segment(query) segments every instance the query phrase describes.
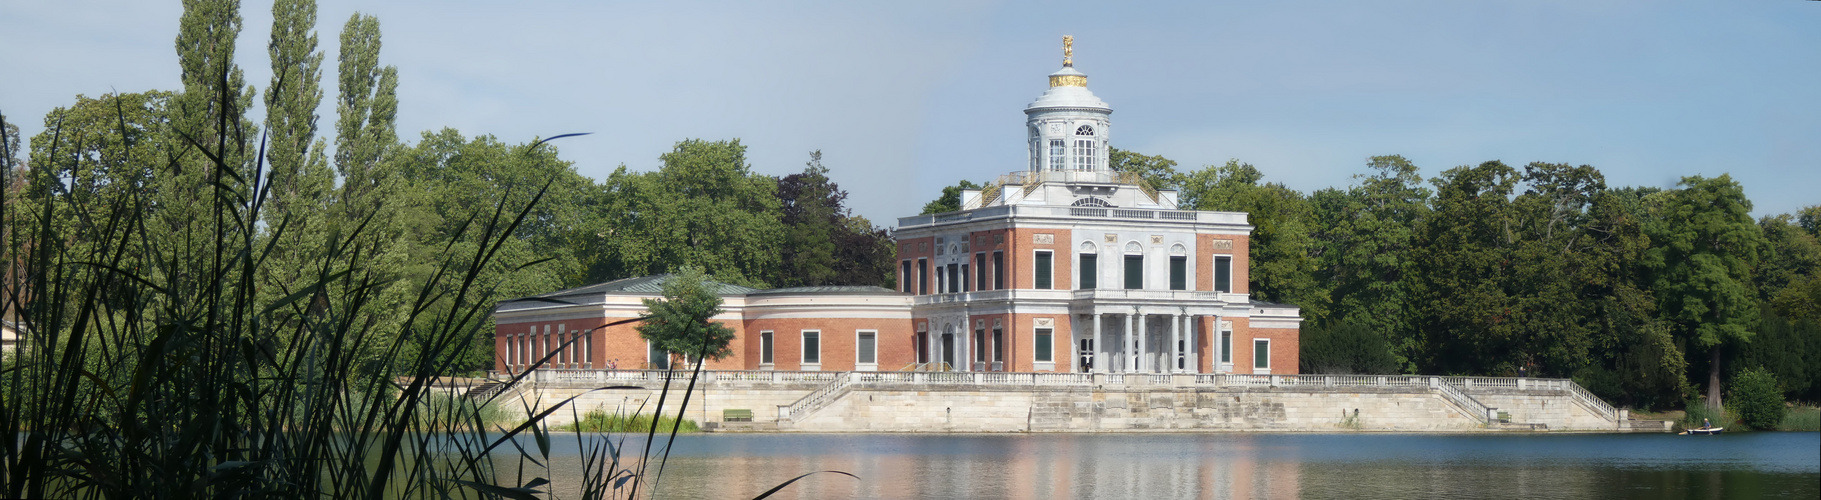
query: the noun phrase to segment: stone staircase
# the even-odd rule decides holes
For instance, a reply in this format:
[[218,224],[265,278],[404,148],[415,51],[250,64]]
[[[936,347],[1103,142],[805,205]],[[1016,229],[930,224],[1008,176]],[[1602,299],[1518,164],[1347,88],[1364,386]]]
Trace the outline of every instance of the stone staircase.
[[789,405],[785,407],[780,408],[779,425],[798,422],[805,420],[816,412],[826,407],[845,396],[852,391],[853,385],[857,380],[857,373],[847,373],[842,375]]

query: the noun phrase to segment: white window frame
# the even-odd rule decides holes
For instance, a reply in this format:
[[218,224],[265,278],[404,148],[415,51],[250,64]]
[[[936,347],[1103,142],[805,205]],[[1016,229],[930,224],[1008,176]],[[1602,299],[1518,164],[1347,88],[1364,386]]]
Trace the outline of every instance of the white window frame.
[[[1253,338],[1253,358],[1252,365],[1254,374],[1271,374],[1272,357],[1270,351],[1271,339],[1267,338]],[[1264,347],[1264,354],[1265,366],[1259,368],[1257,361],[1259,354],[1259,347],[1261,343]]]
[[[822,362],[822,343],[819,329],[806,329],[800,331],[800,359],[802,370],[809,371],[818,371]],[[817,360],[812,362],[808,358],[811,352],[808,345],[808,338],[810,334],[815,334],[816,342],[814,353]]]
[[1050,160],[1047,170],[1054,171],[1061,171],[1066,169],[1067,142],[1063,139],[1048,139],[1048,147]]
[[1211,273],[1212,285],[1211,290],[1219,292],[1221,289],[1220,277],[1222,268],[1221,258],[1226,257],[1226,262],[1225,267],[1227,276],[1226,291],[1220,293],[1233,293],[1234,288],[1233,284],[1234,278],[1233,267],[1233,263],[1236,258],[1233,254],[1227,254],[1217,253],[1212,255],[1212,259],[1213,268]]
[[[878,367],[878,344],[879,338],[877,330],[869,329],[863,329],[855,331],[855,371],[877,371]],[[863,357],[862,343],[860,339],[865,335],[871,335],[873,340],[872,343],[871,363],[863,363],[860,361]]]
[[583,351],[583,361],[585,364],[585,368],[591,369],[595,366],[592,354],[592,330],[583,334],[581,343]]
[[1090,171],[1096,168],[1095,162],[1096,156],[1095,146],[1097,141],[1093,139],[1082,139],[1078,138],[1074,139],[1073,154],[1074,159],[1073,170],[1082,171]]

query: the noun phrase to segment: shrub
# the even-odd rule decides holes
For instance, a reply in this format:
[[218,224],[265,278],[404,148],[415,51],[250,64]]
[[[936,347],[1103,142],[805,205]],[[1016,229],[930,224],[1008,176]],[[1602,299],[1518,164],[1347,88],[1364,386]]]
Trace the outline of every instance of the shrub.
[[1398,362],[1385,338],[1362,325],[1348,323],[1328,328],[1313,328],[1305,331],[1300,339],[1300,365],[1304,373],[1327,374],[1393,374],[1399,371]]
[[1783,419],[1786,409],[1783,397],[1775,375],[1761,368],[1752,368],[1740,373],[1734,378],[1731,390],[1731,409],[1745,425],[1757,430],[1774,430]]

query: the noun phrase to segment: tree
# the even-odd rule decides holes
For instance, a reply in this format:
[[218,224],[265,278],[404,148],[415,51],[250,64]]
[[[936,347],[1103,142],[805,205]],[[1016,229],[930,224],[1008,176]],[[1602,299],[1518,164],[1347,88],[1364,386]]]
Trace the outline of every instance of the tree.
[[1137,174],[1151,190],[1173,189],[1184,181],[1174,168],[1178,163],[1162,156],[1153,156],[1116,148],[1108,148],[1108,166],[1111,171]]
[[378,18],[355,12],[346,23],[341,34],[339,65],[339,92],[337,102],[338,119],[334,163],[343,180],[342,203],[349,205],[350,219],[360,219],[359,215],[371,212],[386,195],[369,193],[382,187],[384,181],[375,171],[396,147],[397,73],[393,66],[380,66],[381,33]]
[[1303,373],[1326,374],[1393,374],[1398,372],[1399,363],[1383,337],[1361,325],[1342,324],[1331,328],[1312,325],[1301,332],[1299,339],[1300,355],[1300,366]]
[[1248,220],[1254,227],[1249,246],[1250,277],[1249,290],[1257,299],[1293,304],[1302,308],[1306,318],[1319,322],[1327,317],[1330,296],[1316,279],[1319,263],[1311,254],[1314,243],[1310,226],[1314,220],[1313,208],[1302,194],[1279,183],[1260,184],[1264,175],[1251,165],[1229,160],[1224,166],[1210,166],[1186,175],[1172,175],[1181,186],[1180,206],[1197,210],[1236,211],[1249,213]]
[[710,319],[721,312],[722,301],[717,292],[718,285],[709,281],[701,268],[693,266],[685,266],[676,273],[668,276],[662,284],[662,299],[641,299],[647,310],[646,319],[636,327],[641,337],[665,352],[684,354],[697,359],[722,359],[732,353],[730,345],[734,337],[734,331]]
[[1511,293],[1512,235],[1513,224],[1510,197],[1518,181],[1517,171],[1495,160],[1475,167],[1459,167],[1445,171],[1433,181],[1435,192],[1430,215],[1420,223],[1414,235],[1412,252],[1413,302],[1426,349],[1423,364],[1444,373],[1471,373],[1482,370],[1515,374],[1521,360],[1515,357],[1524,350],[1520,317],[1528,312],[1517,309]]
[[1310,201],[1315,213],[1313,254],[1321,265],[1316,277],[1332,288],[1331,322],[1360,324],[1386,337],[1406,370],[1414,369],[1413,361],[1421,349],[1412,313],[1407,274],[1412,265],[1410,250],[1414,228],[1427,216],[1430,191],[1422,186],[1417,166],[1400,156],[1379,156],[1370,159],[1368,166],[1375,174],[1356,176],[1358,183],[1346,190],[1324,189],[1311,194]]
[[963,190],[984,188],[986,186],[963,179],[955,185],[942,188],[941,193],[936,199],[924,204],[920,215],[927,215],[951,212],[961,210],[961,194]]
[[689,264],[696,265],[725,282],[765,288],[780,266],[779,250],[785,239],[775,178],[754,174],[744,157],[745,147],[738,141],[708,141],[693,139],[679,142],[672,151],[659,157],[664,165],[656,172],[632,173],[623,166],[610,175],[598,193],[601,217],[594,220],[589,231],[597,237],[589,265],[591,281],[658,274]]
[[1660,208],[1663,222],[1651,239],[1658,244],[1646,254],[1664,317],[1673,323],[1677,337],[1708,354],[1707,405],[1711,408],[1722,408],[1720,380],[1723,347],[1750,342],[1753,324],[1759,319],[1758,303],[1751,282],[1751,271],[1759,261],[1765,245],[1763,233],[1750,217],[1751,204],[1738,184],[1725,174],[1713,179],[1697,176],[1684,177]]
[[822,285],[881,285],[892,272],[892,258],[895,248],[886,232],[873,226],[865,218],[852,215],[843,204],[848,194],[827,178],[828,169],[821,164],[821,151],[814,151],[803,173],[789,175],[778,180],[777,194],[781,210],[780,220],[786,229],[784,246],[780,249],[781,269],[772,281],[779,287]]

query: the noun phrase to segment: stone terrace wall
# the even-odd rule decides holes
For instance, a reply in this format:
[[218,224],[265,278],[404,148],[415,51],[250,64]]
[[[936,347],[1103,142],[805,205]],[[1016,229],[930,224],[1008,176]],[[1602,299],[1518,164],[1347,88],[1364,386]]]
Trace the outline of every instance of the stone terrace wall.
[[[750,409],[758,429],[811,432],[1006,432],[1265,431],[1328,432],[1348,431],[1463,432],[1519,428],[1530,429],[1604,431],[1624,430],[1615,420],[1589,410],[1590,403],[1575,400],[1563,381],[1533,380],[1521,389],[1509,379],[1451,379],[1440,377],[1368,377],[1209,375],[1149,375],[791,372],[736,371],[709,374],[690,399],[686,417],[705,423],[721,423],[723,409]],[[574,411],[558,411],[547,421],[560,426],[589,411],[648,413],[655,408],[662,382],[655,371],[540,376],[523,394],[535,399],[537,410],[575,396]],[[1515,426],[1484,423],[1430,387],[1448,382],[1484,405],[1509,414]],[[839,378],[850,384],[822,407],[810,409],[797,420],[781,419],[779,411]],[[680,407],[687,378],[674,379],[663,412],[673,415]]]

